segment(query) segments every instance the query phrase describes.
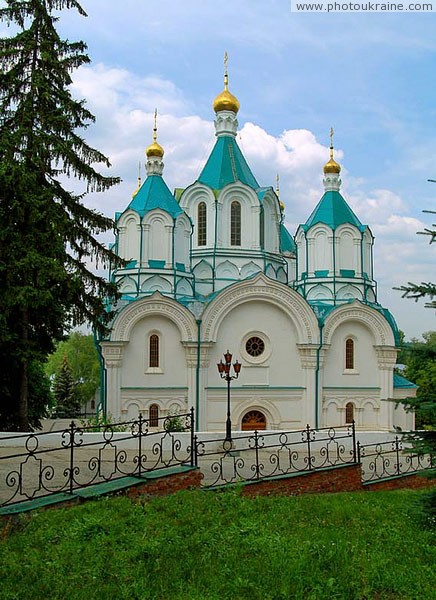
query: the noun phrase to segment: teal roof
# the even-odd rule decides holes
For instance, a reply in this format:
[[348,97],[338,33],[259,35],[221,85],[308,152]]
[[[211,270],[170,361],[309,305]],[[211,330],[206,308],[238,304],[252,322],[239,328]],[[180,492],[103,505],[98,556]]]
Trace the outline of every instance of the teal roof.
[[418,386],[412,382],[401,376],[396,373],[394,373],[394,375],[393,384],[395,388],[417,388]]
[[175,198],[160,175],[149,175],[139,190],[132,199],[126,210],[130,209],[135,211],[142,217],[147,213],[154,209],[160,209],[168,213],[174,218],[183,212]]
[[239,181],[255,189],[260,188],[233,136],[218,136],[218,138],[206,164],[203,169],[198,179],[199,182],[204,184],[213,189],[221,189],[227,185],[234,182]]
[[367,226],[363,226],[359,220],[340,193],[332,190],[333,191],[326,191],[318,204],[304,225],[302,229],[307,230],[314,225],[318,223],[323,223],[327,225],[333,230],[346,223],[352,224],[363,231]]
[[280,226],[280,247],[282,252],[295,252],[296,248],[295,243],[293,238],[283,223]]

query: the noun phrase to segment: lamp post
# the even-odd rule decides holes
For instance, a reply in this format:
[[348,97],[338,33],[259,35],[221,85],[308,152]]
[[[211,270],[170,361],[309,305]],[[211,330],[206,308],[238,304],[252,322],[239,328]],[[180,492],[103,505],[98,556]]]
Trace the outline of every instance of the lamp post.
[[230,385],[232,380],[238,378],[242,365],[236,360],[233,364],[233,375],[231,375],[232,359],[232,355],[228,350],[224,355],[224,363],[221,359],[217,366],[220,377],[227,382],[227,408],[226,431],[225,443],[227,442],[232,443],[231,428],[230,405]]

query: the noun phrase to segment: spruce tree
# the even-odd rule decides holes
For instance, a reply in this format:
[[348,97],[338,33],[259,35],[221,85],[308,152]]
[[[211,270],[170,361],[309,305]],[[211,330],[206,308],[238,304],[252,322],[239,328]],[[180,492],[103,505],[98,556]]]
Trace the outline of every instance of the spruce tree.
[[[0,19],[10,27],[11,35],[0,39],[0,360],[9,369],[0,386],[0,429],[5,422],[11,428],[26,430],[29,425],[29,394],[28,367],[33,360],[41,360],[53,350],[54,342],[73,326],[86,320],[97,330],[104,331],[111,317],[105,306],[104,297],[117,298],[116,286],[93,272],[87,264],[91,259],[104,266],[119,263],[118,258],[97,239],[97,235],[113,227],[114,221],[83,205],[83,196],[90,191],[102,191],[119,182],[118,178],[104,176],[94,169],[94,165],[110,166],[108,159],[101,153],[89,146],[79,133],[94,120],[94,116],[86,109],[84,101],[73,99],[70,89],[72,71],[89,61],[84,43],[64,41],[60,38],[55,27],[58,18],[52,13],[64,9],[76,9],[81,15],[87,16],[77,0],[5,0],[0,11]],[[83,193],[75,193],[67,189],[66,176],[83,184]]]
[[[436,430],[435,426],[436,412],[436,406],[434,392],[431,384],[428,380],[431,374],[428,374],[426,385],[422,385],[416,399],[410,399],[402,401],[408,409],[418,411],[421,422],[427,423],[424,427],[408,434],[408,438],[412,443],[415,450],[421,454],[428,454],[431,458],[432,476],[436,477],[436,442]],[[430,302],[426,303],[426,307],[436,309],[436,284],[430,282],[417,284],[408,281],[408,284],[397,289],[403,292],[403,297],[412,298],[416,301],[420,298],[426,297],[430,298]],[[429,342],[427,346],[415,344],[412,351],[420,364],[427,360],[434,361],[436,357],[436,349],[432,343],[433,341],[431,334],[427,338],[423,337]],[[436,490],[430,491],[426,503],[426,509],[432,520],[436,519]],[[419,234],[430,236],[429,244],[436,242],[436,227],[434,223],[432,228],[427,228]],[[423,211],[434,215],[436,211]]]
[[59,417],[75,417],[80,411],[80,403],[71,369],[66,355],[64,355],[62,364],[59,371],[55,376],[53,388],[53,393],[56,403],[56,411]]

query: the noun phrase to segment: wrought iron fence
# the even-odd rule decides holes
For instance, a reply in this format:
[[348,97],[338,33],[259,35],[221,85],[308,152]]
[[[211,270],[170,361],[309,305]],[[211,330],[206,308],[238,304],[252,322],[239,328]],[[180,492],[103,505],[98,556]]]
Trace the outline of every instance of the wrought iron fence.
[[195,435],[195,441],[197,460],[203,475],[203,486],[211,487],[243,481],[252,481],[294,473],[303,472],[357,462],[355,427],[353,423],[345,426],[333,428],[312,429],[308,424],[304,430],[281,432],[263,432],[255,431],[245,435],[234,434],[231,444],[222,439],[201,440]]
[[[148,472],[183,464],[195,465],[194,428],[194,412],[192,408],[188,413],[154,419],[152,428],[149,421],[140,415],[138,419],[121,423],[101,425],[78,425],[73,421],[67,429],[45,433],[3,435],[0,439],[0,506],[15,503],[61,492],[72,494],[75,489],[127,476],[141,476]],[[190,435],[177,435],[187,431]]]
[[422,454],[416,453],[410,448],[405,447],[402,439],[397,435],[394,440],[387,442],[382,442],[375,444],[369,444],[361,445],[358,441],[357,445],[358,455],[358,460],[362,465],[361,469],[363,482],[375,481],[392,477],[410,474],[434,468],[436,467],[436,457],[428,454]]

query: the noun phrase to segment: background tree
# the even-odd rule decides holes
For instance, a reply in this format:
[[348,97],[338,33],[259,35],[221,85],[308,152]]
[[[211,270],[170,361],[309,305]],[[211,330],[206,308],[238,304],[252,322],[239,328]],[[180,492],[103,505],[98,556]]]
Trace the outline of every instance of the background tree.
[[45,368],[46,373],[49,378],[54,381],[56,375],[61,369],[65,355],[67,358],[76,390],[77,396],[81,407],[93,398],[100,384],[100,364],[98,355],[93,336],[83,334],[79,332],[73,332],[67,339],[58,343],[55,352],[49,356]]
[[416,429],[431,428],[436,426],[436,331],[430,331],[422,334],[424,341],[419,341],[415,339],[404,345],[399,357],[399,361],[406,365],[402,373],[407,379],[418,385],[417,397],[408,399],[409,406],[414,409]]
[[[415,410],[422,424],[427,424],[426,428],[418,430],[408,436],[416,451],[432,455],[432,465],[436,467],[436,429],[435,425],[436,411],[436,399],[433,385],[435,381],[436,336],[435,332],[429,332],[423,336],[426,344],[415,344],[410,361],[410,367],[406,374],[416,375],[417,383],[421,382],[422,389],[418,391],[416,399],[407,399],[404,403],[407,408]],[[426,283],[416,284],[408,282],[407,286],[396,288],[403,292],[403,297],[412,298],[416,301],[423,297],[429,297],[431,301],[425,304],[429,308],[436,308],[436,301],[433,300],[436,295],[436,283]],[[428,497],[427,510],[432,518],[436,518],[436,491],[431,491]],[[429,244],[433,243],[436,239],[436,225],[432,224],[432,229],[426,229],[419,234],[430,236]],[[423,211],[435,215],[436,211]],[[422,360],[422,368],[418,362]]]
[[94,169],[95,163],[110,166],[108,158],[88,145],[78,132],[95,119],[85,107],[84,101],[75,100],[70,93],[71,71],[89,61],[84,42],[72,43],[61,39],[56,31],[54,11],[73,8],[87,16],[77,0],[5,0],[0,9],[0,20],[11,27],[12,35],[0,39],[0,223],[0,360],[2,365],[7,364],[9,368],[2,380],[0,428],[28,429],[30,392],[29,366],[33,361],[42,362],[69,328],[86,320],[100,332],[104,331],[111,317],[105,306],[104,297],[117,298],[116,286],[87,266],[91,260],[106,267],[110,262],[119,266],[120,260],[95,237],[114,226],[112,220],[83,205],[83,194],[76,194],[63,187],[64,176],[77,178],[84,186],[83,192],[105,190],[120,180],[104,176]]
[[77,393],[76,387],[68,360],[67,356],[64,354],[61,367],[54,378],[53,392],[56,403],[56,411],[59,416],[64,417],[75,417],[80,411],[80,400]]

